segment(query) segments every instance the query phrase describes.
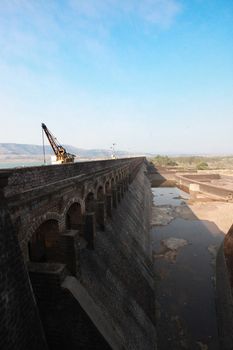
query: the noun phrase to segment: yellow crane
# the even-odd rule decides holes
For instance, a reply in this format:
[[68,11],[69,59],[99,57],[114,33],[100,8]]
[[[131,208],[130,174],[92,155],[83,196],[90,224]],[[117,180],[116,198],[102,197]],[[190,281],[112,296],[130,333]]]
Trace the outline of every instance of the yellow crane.
[[43,122],[42,124],[42,129],[46,135],[51,146],[54,152],[55,156],[56,157],[51,157],[52,159],[52,164],[56,164],[73,163],[76,156],[65,151],[67,150],[63,147],[63,146],[59,144],[57,140],[49,130],[45,124]]

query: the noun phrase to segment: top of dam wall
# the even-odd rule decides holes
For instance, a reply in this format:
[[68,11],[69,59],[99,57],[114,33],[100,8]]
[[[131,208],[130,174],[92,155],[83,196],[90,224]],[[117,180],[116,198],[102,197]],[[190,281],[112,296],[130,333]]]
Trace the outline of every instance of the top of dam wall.
[[78,180],[82,181],[95,174],[118,169],[120,176],[120,171],[125,167],[134,167],[141,163],[146,158],[142,157],[136,157],[132,158],[113,159],[93,161],[83,162],[79,162],[71,164],[53,165],[33,167],[6,169],[0,171],[0,189],[6,187],[5,191],[5,195],[8,196],[33,189],[38,187],[47,185],[66,180],[70,180],[74,177],[76,181]]

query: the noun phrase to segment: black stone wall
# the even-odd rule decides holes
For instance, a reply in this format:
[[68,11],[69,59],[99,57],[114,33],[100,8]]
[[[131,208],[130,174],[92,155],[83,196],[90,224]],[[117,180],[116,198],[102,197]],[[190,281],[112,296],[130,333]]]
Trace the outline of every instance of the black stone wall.
[[4,198],[2,198],[0,192],[0,350],[45,350],[47,348],[36,305],[32,292],[27,273],[24,264],[17,238],[16,233],[13,228]]
[[80,305],[77,299],[66,289],[62,287],[62,283],[69,273],[66,269],[65,265],[56,263],[52,264],[40,263],[29,263],[30,276],[34,292],[37,300],[41,318],[45,331],[47,341],[50,350],[74,350],[78,349],[83,350],[111,350],[111,348],[91,320],[87,314]]

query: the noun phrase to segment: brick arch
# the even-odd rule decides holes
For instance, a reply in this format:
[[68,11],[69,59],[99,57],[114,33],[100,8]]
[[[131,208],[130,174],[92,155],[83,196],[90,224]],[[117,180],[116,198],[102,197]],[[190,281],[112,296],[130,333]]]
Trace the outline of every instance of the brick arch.
[[111,184],[113,181],[114,185],[116,183],[116,179],[115,175],[112,175],[112,177],[110,179]]
[[115,184],[117,184],[119,182],[120,178],[119,174],[117,173],[115,176]]
[[39,218],[33,228],[34,230],[30,239],[28,242],[28,256],[30,261],[39,262],[60,262],[62,253],[59,242],[59,238],[61,230],[60,225],[60,216],[56,213],[47,213]]
[[87,197],[89,193],[93,193],[95,196],[95,189],[94,182],[89,182],[87,183],[86,183],[84,187],[85,187],[83,197],[82,199],[85,204],[86,197]]
[[79,235],[82,236],[83,235],[84,225],[84,213],[82,205],[78,201],[74,201],[67,209],[65,213],[64,214],[64,220],[63,218],[64,225],[66,230],[77,230],[79,231]]
[[110,178],[110,179],[115,176],[115,172],[113,171],[112,170],[110,174],[109,172],[108,178]]
[[85,201],[85,213],[90,212],[94,212],[95,210],[95,203],[94,205],[95,199],[95,195],[94,191],[90,191],[86,194]]
[[[104,184],[105,194],[109,191],[113,190],[112,189],[112,177],[108,177],[105,181]],[[108,186],[106,185],[109,184]]]
[[124,171],[124,178],[126,179],[128,177],[129,171],[130,170],[126,169]]
[[125,169],[124,172],[124,177],[126,178],[127,177],[129,172],[128,169]]
[[103,189],[103,194],[105,194],[105,183],[101,181],[102,182],[98,182],[95,188],[95,190],[94,195],[95,193],[95,199],[97,199],[97,195],[100,188],[102,187]]
[[72,198],[66,203],[66,204],[62,213],[62,217],[64,220],[68,211],[72,205],[73,204],[75,203],[80,204],[82,213],[83,215],[85,212],[85,205],[84,200],[79,197],[80,196],[76,196]]
[[41,225],[45,222],[49,220],[54,220],[58,222],[59,231],[61,231],[62,223],[62,216],[55,212],[47,212],[36,219],[34,223],[33,223],[28,231],[27,236],[27,241],[29,241],[30,240],[32,236],[40,226]]
[[115,176],[112,176],[110,181],[111,183],[111,191],[116,184],[116,180]]

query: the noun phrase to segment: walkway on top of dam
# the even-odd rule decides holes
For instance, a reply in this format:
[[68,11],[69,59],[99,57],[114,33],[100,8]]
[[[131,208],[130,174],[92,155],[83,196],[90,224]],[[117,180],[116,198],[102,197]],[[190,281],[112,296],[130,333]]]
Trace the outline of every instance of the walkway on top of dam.
[[[158,350],[180,350],[184,349],[199,350],[215,350],[219,349],[217,322],[215,302],[215,263],[217,251],[225,235],[213,221],[200,219],[196,214],[207,210],[206,214],[208,218],[208,210],[218,210],[219,202],[208,208],[208,203],[199,203],[197,207],[189,202],[189,195],[175,187],[158,187],[152,188],[154,205],[152,216],[152,227],[151,231],[153,248],[154,265],[156,278],[156,312],[158,339]],[[230,204],[222,203],[223,207]]]

